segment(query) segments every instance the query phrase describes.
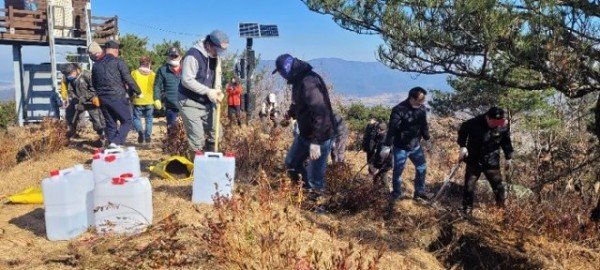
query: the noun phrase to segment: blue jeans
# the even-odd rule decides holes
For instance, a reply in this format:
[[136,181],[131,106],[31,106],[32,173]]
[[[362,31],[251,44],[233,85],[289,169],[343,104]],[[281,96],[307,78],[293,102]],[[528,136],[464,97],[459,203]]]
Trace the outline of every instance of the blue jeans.
[[[143,134],[145,139],[150,139],[152,134],[153,122],[153,112],[154,110],[152,105],[135,105],[133,109],[133,120],[135,128],[138,134]],[[142,118],[145,118],[145,130],[143,129],[142,124]]]
[[402,183],[402,179],[401,178],[407,159],[410,159],[413,164],[414,164],[416,169],[414,182],[415,194],[420,194],[425,193],[425,179],[427,167],[426,161],[423,150],[420,146],[418,146],[411,150],[398,149],[394,149],[393,153],[394,157],[394,163],[392,183],[393,184],[392,199],[398,199],[401,195],[402,191],[401,187]]
[[[119,96],[100,96],[101,108],[103,114],[106,122],[106,130],[105,128],[106,138],[109,143],[114,143],[118,145],[123,145],[125,142],[128,134],[132,127],[132,114],[130,102],[128,98]],[[118,120],[119,124],[116,124]]]
[[174,125],[176,122],[177,116],[178,118],[179,109],[175,108],[166,108],[166,116],[167,126],[168,128]]
[[305,183],[305,188],[309,188],[318,191],[325,189],[325,173],[327,165],[327,161],[331,151],[332,145],[332,140],[330,139],[325,141],[320,144],[321,151],[321,155],[319,159],[313,161],[309,161],[307,166],[305,166],[305,162],[308,158],[310,153],[310,141],[305,139],[300,136],[296,136],[292,145],[286,156],[285,163],[291,175],[292,180],[296,181],[299,180],[298,174],[302,175],[303,180]]

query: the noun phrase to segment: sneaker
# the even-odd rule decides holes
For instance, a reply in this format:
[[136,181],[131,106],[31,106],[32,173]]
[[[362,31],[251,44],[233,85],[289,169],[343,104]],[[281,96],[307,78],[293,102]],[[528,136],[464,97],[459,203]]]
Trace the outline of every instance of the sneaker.
[[139,144],[145,143],[144,142],[144,135],[140,133],[138,135],[138,140],[137,140]]
[[463,206],[462,213],[467,216],[472,216],[473,210],[474,209],[470,206]]
[[150,144],[152,140],[151,138],[146,138],[145,141],[145,143]]
[[420,199],[421,200],[430,201],[433,196],[432,194],[425,192],[421,193],[418,193],[414,195],[414,199],[416,200]]

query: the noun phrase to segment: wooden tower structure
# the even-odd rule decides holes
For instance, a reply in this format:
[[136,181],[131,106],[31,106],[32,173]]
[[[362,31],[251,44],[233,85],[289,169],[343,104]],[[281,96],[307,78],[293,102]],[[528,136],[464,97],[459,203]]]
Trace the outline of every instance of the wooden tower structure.
[[[91,64],[86,49],[93,40],[101,44],[109,40],[118,40],[118,17],[100,17],[92,16],[90,0],[4,0],[4,8],[0,8],[0,45],[12,45],[16,109],[19,125],[32,122],[37,122],[46,117],[59,116],[58,106],[54,100],[58,93],[62,76],[59,71],[61,66],[69,62],[75,62],[89,67]],[[22,59],[22,46],[45,46],[49,48],[49,63],[38,65],[24,65]],[[68,54],[64,59],[58,59],[57,55],[69,49],[75,49],[75,53]]]

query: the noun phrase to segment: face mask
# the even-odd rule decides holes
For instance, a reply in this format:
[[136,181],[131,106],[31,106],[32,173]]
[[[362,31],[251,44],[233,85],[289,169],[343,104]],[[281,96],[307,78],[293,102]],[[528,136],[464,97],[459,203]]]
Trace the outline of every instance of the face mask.
[[69,76],[65,79],[69,82],[70,82],[74,80],[76,78],[73,76]]
[[218,47],[216,49],[217,56],[221,56],[225,51],[226,50]]
[[168,64],[174,67],[178,67],[180,65],[180,61],[178,60],[170,60],[169,59]]

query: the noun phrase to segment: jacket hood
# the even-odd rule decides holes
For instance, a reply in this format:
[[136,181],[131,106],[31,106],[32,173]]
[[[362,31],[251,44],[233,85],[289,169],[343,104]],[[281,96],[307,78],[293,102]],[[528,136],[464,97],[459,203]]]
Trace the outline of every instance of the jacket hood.
[[138,69],[138,70],[141,74],[146,76],[151,74],[153,71],[149,68],[145,67],[141,67],[139,68]]
[[194,48],[201,52],[202,55],[208,58],[209,57],[209,53],[206,50],[204,46],[204,43],[205,39],[200,39],[202,40],[198,40],[195,44],[194,42],[193,47]]
[[296,58],[292,66],[292,68],[290,72],[290,77],[287,83],[291,83],[300,79],[303,74],[312,70],[314,68],[308,63],[303,61]]

